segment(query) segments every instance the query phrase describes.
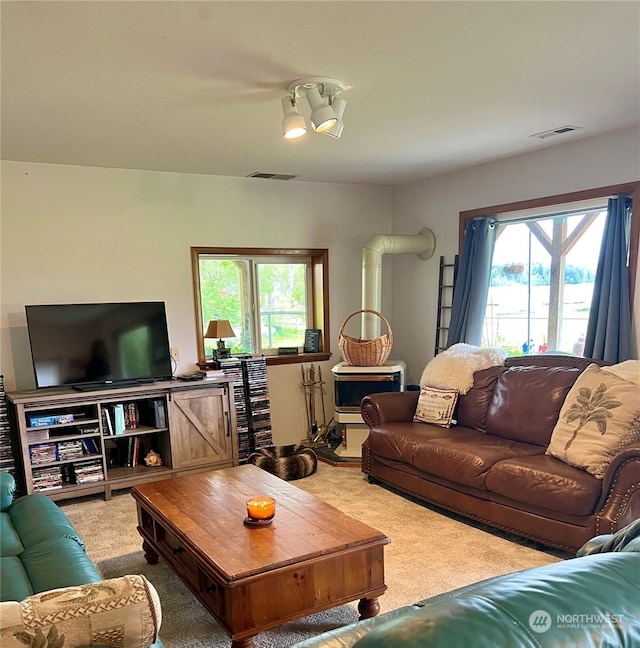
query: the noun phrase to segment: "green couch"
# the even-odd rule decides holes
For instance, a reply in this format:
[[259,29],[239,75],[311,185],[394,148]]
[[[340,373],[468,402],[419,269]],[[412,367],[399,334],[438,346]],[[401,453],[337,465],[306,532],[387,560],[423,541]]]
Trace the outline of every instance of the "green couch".
[[414,605],[408,606],[328,632],[297,644],[293,648],[495,648],[499,646],[523,648],[604,648],[640,646],[640,519],[615,534],[596,537],[585,544],[574,559],[493,578],[424,600]]
[[104,580],[85,552],[84,544],[72,524],[57,505],[43,494],[32,494],[14,500],[15,482],[11,474],[0,471],[0,645],[4,646],[44,645],[33,639],[40,634],[64,635],[62,643],[50,635],[49,644],[73,648],[110,644],[110,633],[117,632],[123,635],[119,644],[128,648],[163,648],[157,633],[161,620],[160,605],[154,587],[143,576],[125,576],[119,579]]

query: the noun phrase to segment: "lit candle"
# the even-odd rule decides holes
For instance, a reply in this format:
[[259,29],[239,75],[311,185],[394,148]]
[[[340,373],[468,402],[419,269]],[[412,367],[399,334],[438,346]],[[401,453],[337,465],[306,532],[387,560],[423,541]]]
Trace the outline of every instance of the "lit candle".
[[256,496],[246,501],[247,514],[250,520],[269,520],[273,518],[275,514],[275,501],[273,498],[266,496]]

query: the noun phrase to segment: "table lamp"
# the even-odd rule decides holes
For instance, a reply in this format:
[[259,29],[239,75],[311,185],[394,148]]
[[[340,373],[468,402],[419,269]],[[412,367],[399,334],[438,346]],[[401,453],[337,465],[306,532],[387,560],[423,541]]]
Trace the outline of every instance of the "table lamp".
[[204,335],[204,339],[210,339],[217,338],[217,348],[213,353],[213,357],[216,359],[230,358],[230,350],[225,345],[224,338],[235,338],[236,336],[228,320],[210,320],[207,330]]

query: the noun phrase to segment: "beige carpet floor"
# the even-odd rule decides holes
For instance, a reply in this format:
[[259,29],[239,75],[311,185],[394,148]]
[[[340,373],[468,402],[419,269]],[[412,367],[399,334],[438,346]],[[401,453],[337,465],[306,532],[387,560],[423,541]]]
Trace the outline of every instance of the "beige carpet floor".
[[[389,590],[380,598],[381,612],[411,604],[424,598],[493,576],[559,561],[570,556],[497,532],[403,497],[383,487],[369,484],[358,468],[334,467],[320,462],[317,474],[292,483],[386,534],[392,541],[385,549],[385,579]],[[141,540],[136,531],[136,514],[134,501],[127,491],[122,491],[107,502],[97,496],[59,503],[86,543],[88,553],[106,578],[129,573],[144,573],[157,588],[162,599],[164,620],[161,635],[168,648],[216,648],[231,645],[228,638],[184,586],[162,562],[154,566],[147,565],[141,552]],[[262,648],[288,646],[308,636],[351,622],[357,618],[356,603],[291,623],[260,635],[255,643]]]

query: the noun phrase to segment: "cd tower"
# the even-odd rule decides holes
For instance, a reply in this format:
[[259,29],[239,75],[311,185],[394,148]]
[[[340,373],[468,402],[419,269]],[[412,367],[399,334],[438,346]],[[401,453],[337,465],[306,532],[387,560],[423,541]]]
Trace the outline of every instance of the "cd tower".
[[226,376],[233,378],[234,394],[238,439],[239,463],[245,463],[252,452],[259,448],[273,445],[268,384],[266,364],[264,357],[234,357],[218,360],[219,367],[223,370]]

